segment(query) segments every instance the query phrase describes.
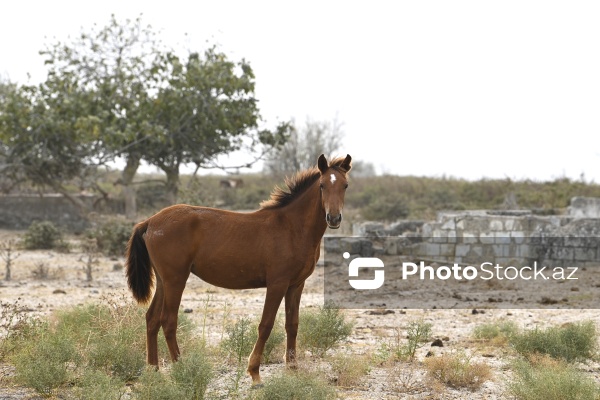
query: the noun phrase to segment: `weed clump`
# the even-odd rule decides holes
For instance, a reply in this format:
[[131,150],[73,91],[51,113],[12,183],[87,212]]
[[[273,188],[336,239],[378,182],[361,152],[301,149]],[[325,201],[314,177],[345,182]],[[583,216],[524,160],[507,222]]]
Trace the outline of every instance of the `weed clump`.
[[[226,353],[230,357],[237,361],[238,363],[245,359],[249,356],[258,337],[258,323],[248,318],[241,318],[234,324],[227,326],[225,330],[226,336],[221,343],[221,347]],[[277,318],[265,346],[263,353],[264,363],[271,363],[274,352],[285,340],[285,333],[281,318]]]
[[597,400],[600,396],[600,389],[592,378],[563,361],[554,359],[546,355],[544,356],[536,355],[527,360],[520,359],[513,363],[512,369],[515,373],[513,379],[508,386],[508,391],[510,395],[518,400]]
[[345,321],[345,317],[339,308],[335,308],[332,304],[327,304],[316,309],[308,310],[300,314],[299,318],[298,339],[301,346],[316,355],[321,357],[330,349],[331,349],[347,338],[351,333],[353,328],[353,324]]
[[283,400],[327,400],[337,398],[333,387],[329,386],[322,376],[314,372],[300,370],[280,374],[272,377],[266,382],[263,388],[258,391],[252,398],[254,400],[270,400],[274,399]]
[[505,344],[518,333],[518,327],[513,321],[505,321],[503,322],[499,322],[484,324],[475,327],[473,331],[473,336],[478,339],[489,341],[496,345],[503,345]]
[[[408,322],[406,329],[406,333],[404,336],[401,328],[395,328],[394,340],[387,343],[382,343],[376,355],[380,362],[385,362],[390,360],[395,361],[413,361],[415,357],[417,349],[423,346],[430,338],[432,325],[421,320],[417,320]],[[403,341],[406,337],[406,342]]]
[[561,359],[567,362],[581,361],[593,358],[596,353],[597,347],[597,333],[595,325],[591,320],[578,323],[571,323],[558,327],[551,327],[544,329],[535,329],[526,331],[513,335],[510,339],[510,343],[519,354],[526,356],[534,354],[544,354],[556,359]]
[[473,363],[469,357],[462,353],[453,353],[427,358],[424,362],[425,366],[430,377],[448,386],[455,388],[466,388],[472,390],[476,390],[487,380],[491,378],[491,371],[489,366],[484,363]]

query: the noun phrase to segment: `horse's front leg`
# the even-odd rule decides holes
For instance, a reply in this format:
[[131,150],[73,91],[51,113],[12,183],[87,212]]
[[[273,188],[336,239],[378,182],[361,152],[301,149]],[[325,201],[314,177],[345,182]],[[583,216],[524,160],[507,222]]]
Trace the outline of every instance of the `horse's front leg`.
[[260,364],[265,345],[273,327],[280,304],[288,288],[288,282],[281,282],[276,284],[267,285],[266,297],[262,316],[258,328],[258,338],[248,360],[248,372],[252,378],[253,385],[257,385],[261,383],[259,372]]
[[299,321],[299,309],[300,301],[304,285],[304,281],[300,284],[289,287],[286,293],[285,298],[286,324],[285,322],[287,342],[285,357],[286,365],[289,367],[295,368],[296,364],[296,343]]

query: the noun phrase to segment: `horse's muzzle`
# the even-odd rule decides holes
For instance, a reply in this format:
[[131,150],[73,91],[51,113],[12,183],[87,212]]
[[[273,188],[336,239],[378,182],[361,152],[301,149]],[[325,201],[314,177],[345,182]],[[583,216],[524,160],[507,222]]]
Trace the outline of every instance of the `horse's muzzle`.
[[330,215],[332,214],[327,213],[326,216],[326,221],[330,229],[338,229],[340,226],[342,219],[342,215],[341,213],[335,216]]

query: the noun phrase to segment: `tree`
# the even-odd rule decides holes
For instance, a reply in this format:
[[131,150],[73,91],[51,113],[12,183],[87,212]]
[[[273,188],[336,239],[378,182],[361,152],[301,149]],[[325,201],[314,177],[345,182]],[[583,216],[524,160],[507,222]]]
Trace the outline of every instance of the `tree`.
[[[217,156],[245,147],[250,151],[266,151],[286,141],[289,124],[280,124],[275,130],[259,129],[261,121],[254,93],[254,74],[247,61],[233,62],[213,47],[202,55],[191,53],[184,62],[174,52],[162,46],[150,26],[144,27],[139,19],[120,22],[113,16],[105,28],[94,28],[65,43],[58,42],[48,46],[42,51],[48,70],[46,81],[38,86],[21,86],[0,95],[0,152],[0,161],[11,168],[13,177],[27,179],[40,186],[48,186],[68,196],[64,183],[76,177],[84,180],[101,166],[120,157],[126,162],[119,181],[123,186],[127,217],[135,217],[135,195],[132,182],[142,159],[161,168],[167,175],[166,187],[171,201],[175,203],[179,181],[179,170],[182,165],[192,163],[200,168],[214,162]],[[88,179],[88,185],[94,185],[94,179]]]
[[166,185],[168,197],[171,203],[176,202],[179,179],[179,170],[181,165],[193,163],[199,168],[212,166],[218,156],[238,150],[245,146],[250,151],[254,151],[258,146],[275,147],[284,142],[290,125],[286,123],[281,124],[273,131],[259,129],[260,117],[254,92],[254,74],[249,64],[244,60],[236,63],[229,60],[225,54],[212,47],[205,51],[203,55],[191,53],[184,62],[176,54],[168,53],[158,59],[154,69],[156,73],[155,80],[159,90],[152,107],[152,125],[161,132],[150,140],[144,154],[144,159],[151,164],[156,165],[165,172],[167,180]]
[[[150,84],[151,69],[156,56],[162,49],[156,33],[150,26],[143,26],[140,18],[119,22],[113,14],[108,25],[99,29],[96,25],[88,32],[83,32],[78,36],[66,43],[57,42],[48,46],[41,52],[49,69],[48,80],[60,77],[70,77],[82,88],[92,94],[88,100],[92,103],[106,161],[120,156],[126,161],[119,182],[123,187],[126,215],[130,218],[134,218],[136,213],[135,191],[132,185],[133,180],[147,146],[147,139],[157,134],[148,121],[150,108],[151,94],[155,89]],[[55,95],[63,96],[61,88],[57,88]]]
[[76,178],[82,178],[95,171],[90,167],[92,159],[100,158],[97,123],[93,110],[88,109],[93,105],[89,98],[89,93],[82,91],[72,77],[66,76],[52,76],[45,82],[37,86],[26,86],[14,87],[2,96],[0,107],[0,140],[3,144],[4,174],[16,183],[26,180],[39,187],[49,187],[65,196],[82,209],[86,207],[82,201],[67,190],[66,184]]
[[317,121],[307,120],[304,127],[300,129],[294,126],[285,144],[281,146],[265,164],[265,169],[271,173],[283,175],[292,173],[296,171],[305,169],[315,165],[316,161],[320,154],[332,155],[340,150],[340,146],[343,135],[342,126],[335,118],[332,122],[322,121]]

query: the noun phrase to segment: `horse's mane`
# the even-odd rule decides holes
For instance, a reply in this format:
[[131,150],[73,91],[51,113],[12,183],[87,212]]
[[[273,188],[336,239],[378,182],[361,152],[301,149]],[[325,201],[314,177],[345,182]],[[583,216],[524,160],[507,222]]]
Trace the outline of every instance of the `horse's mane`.
[[[285,182],[287,190],[283,189],[276,185],[269,197],[271,198],[260,203],[260,209],[273,209],[283,207],[289,204],[301,194],[309,188],[313,183],[317,181],[320,176],[320,172],[317,166],[310,167],[311,168],[298,172],[291,177],[286,177]],[[347,172],[340,167],[345,158],[343,157],[338,157],[331,160],[329,167],[343,173]]]

